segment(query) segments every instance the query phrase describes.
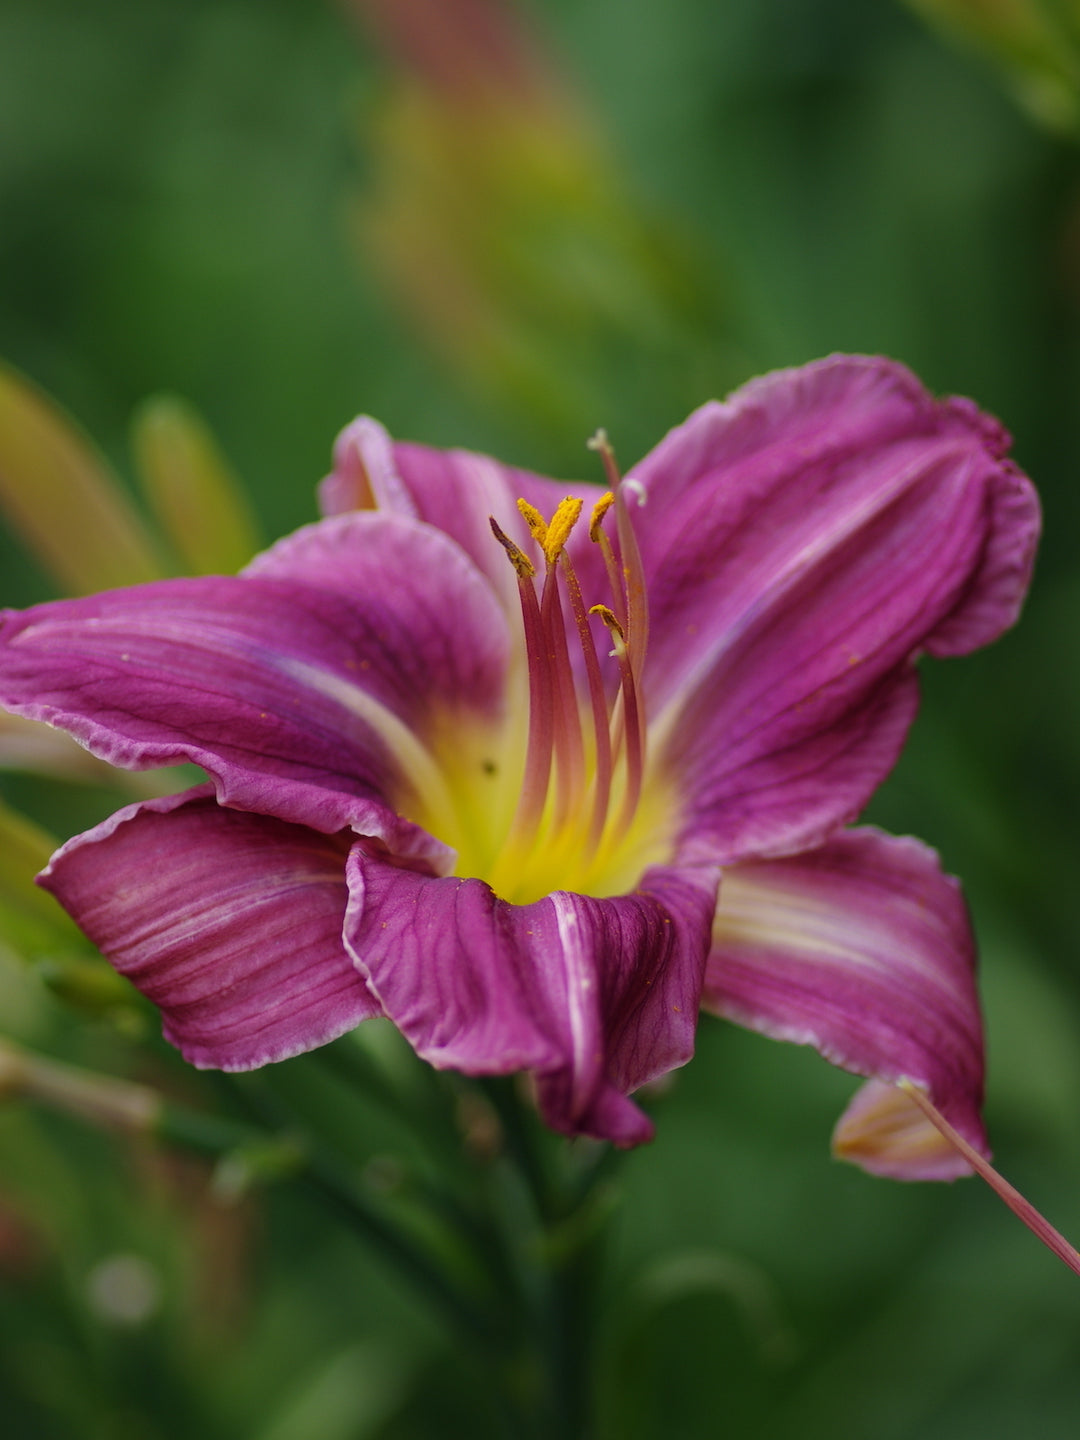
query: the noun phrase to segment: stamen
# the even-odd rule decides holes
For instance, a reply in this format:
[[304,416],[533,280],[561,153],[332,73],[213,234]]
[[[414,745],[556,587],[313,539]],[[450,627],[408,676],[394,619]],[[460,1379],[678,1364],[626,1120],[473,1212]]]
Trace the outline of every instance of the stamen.
[[582,792],[584,784],[584,754],[579,711],[573,674],[570,662],[556,569],[550,559],[540,605],[541,621],[548,648],[549,672],[553,687],[554,747],[557,764],[557,784],[553,821],[556,832],[563,828],[574,811],[576,797]]
[[535,568],[531,561],[524,553],[502,530],[493,517],[489,517],[489,524],[496,539],[504,548],[520,579],[532,578],[535,574]]
[[540,607],[532,580],[536,570],[530,560],[490,516],[490,526],[495,537],[506,551],[517,572],[526,647],[529,694],[529,727],[523,779],[516,813],[510,829],[507,847],[511,851],[516,843],[534,835],[543,814],[550,775],[554,736],[553,689]]
[[[529,721],[522,786],[515,814],[490,881],[497,889],[504,875],[515,885],[529,854],[537,850],[582,857],[591,865],[618,852],[634,820],[642,794],[645,761],[643,723],[635,658],[644,647],[635,645],[631,623],[644,632],[640,559],[629,523],[614,456],[602,431],[592,443],[602,453],[613,487],[593,505],[589,527],[590,538],[600,546],[611,587],[612,607],[598,604],[589,612],[567,545],[584,507],[581,499],[570,495],[560,502],[549,520],[523,497],[516,504],[546,563],[543,587],[535,586],[535,562],[491,520],[492,531],[516,569],[523,617],[529,691]],[[584,662],[592,727],[592,746],[587,748],[582,724],[588,725],[573,665],[560,585],[565,585]],[[613,707],[589,617],[597,613],[611,634],[620,682]],[[625,769],[619,819],[609,832],[608,821],[617,762],[622,757]],[[615,506],[620,533],[614,547],[602,528],[608,511]]]
[[[579,708],[558,587],[557,562],[583,509],[583,500],[567,496],[560,502],[546,528],[542,543],[548,567],[541,603],[541,615],[548,640],[552,674],[556,687],[554,740],[557,765],[557,786],[553,820],[556,831],[562,830],[576,809],[576,800],[584,788],[584,751]],[[526,509],[522,506],[522,513],[529,519]]]
[[594,505],[589,526],[589,536],[591,541],[598,544],[600,537],[600,528],[607,512],[614,503],[614,495],[613,491],[606,491]]
[[545,548],[547,540],[548,526],[540,511],[523,498],[518,498],[517,505],[519,511],[526,522],[533,537],[541,548]]
[[548,526],[546,539],[542,543],[548,563],[555,565],[582,511],[584,501],[575,497],[566,497],[559,504]]
[[623,706],[623,730],[626,748],[626,775],[627,785],[619,829],[627,829],[635,814],[641,793],[644,763],[643,738],[634,673],[624,631],[613,611],[603,604],[591,607],[590,613],[599,615],[612,637],[614,648],[613,653],[619,665]]
[[1017,1217],[1073,1272],[1080,1275],[1080,1253],[1007,1181],[955,1129],[935,1107],[922,1087],[907,1078],[901,1078],[896,1084],[922,1111],[943,1136],[955,1147],[981,1178],[985,1180]]
[[588,843],[590,854],[598,847],[605,825],[610,798],[612,771],[612,752],[606,699],[600,666],[579,581],[569,556],[564,552],[561,558],[563,573],[584,657],[592,715],[595,747],[595,770],[593,804]]
[[614,503],[614,495],[609,492],[604,498],[610,501],[601,512],[600,507],[603,501],[597,503],[590,528],[590,538],[599,545],[604,563],[613,602],[620,616],[620,623],[625,624],[626,620],[625,595],[623,582],[619,567],[610,541],[602,526],[603,517],[610,505]]

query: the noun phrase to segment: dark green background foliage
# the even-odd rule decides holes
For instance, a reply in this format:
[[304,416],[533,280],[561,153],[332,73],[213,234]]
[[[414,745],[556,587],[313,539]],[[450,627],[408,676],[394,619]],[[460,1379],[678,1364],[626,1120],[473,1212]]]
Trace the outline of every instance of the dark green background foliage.
[[[972,395],[1004,419],[1046,502],[1046,542],[1023,625],[988,653],[924,671],[924,706],[902,763],[871,809],[875,822],[928,839],[965,882],[981,943],[990,1058],[988,1119],[1000,1167],[1066,1230],[1080,1236],[1080,501],[1080,149],[1033,127],[978,58],[950,50],[899,5],[851,0],[533,0],[535,27],[603,131],[624,202],[648,235],[646,262],[607,303],[619,322],[590,324],[588,265],[576,281],[583,309],[544,331],[546,363],[510,392],[426,343],[356,239],[356,212],[377,190],[376,123],[392,80],[384,61],[331,6],[286,0],[0,0],[0,352],[60,399],[128,473],[127,419],[147,392],[175,389],[202,409],[252,493],[268,538],[308,519],[336,429],[364,409],[404,437],[481,449],[554,474],[589,474],[584,437],[603,423],[628,463],[698,403],[755,372],[841,349],[888,353],[910,364],[934,390]],[[605,1414],[611,1437],[909,1440],[1072,1439],[1080,1426],[1080,1289],[980,1185],[904,1186],[874,1180],[828,1159],[829,1130],[855,1083],[815,1057],[705,1020],[697,1058],[656,1103],[659,1139],[629,1159],[606,1291]],[[211,1201],[202,1168],[11,1102],[0,1110],[0,1422],[11,1440],[413,1440],[483,1434],[488,1418],[475,1380],[410,1293],[303,1197],[275,1186],[232,1208]],[[215,1095],[154,1042],[72,1016],[13,964],[0,966],[0,1028],[60,1058],[155,1080],[199,1106]],[[266,1082],[300,1112],[332,1103],[343,1142],[360,1162],[398,1153],[401,1137],[305,1059]],[[162,1291],[158,1311],[140,1327],[108,1324],[88,1302],[88,1276],[117,1252],[149,1260]],[[4,796],[64,835],[107,813],[115,798],[9,774]],[[51,584],[5,535],[0,540],[4,603],[47,598]]]

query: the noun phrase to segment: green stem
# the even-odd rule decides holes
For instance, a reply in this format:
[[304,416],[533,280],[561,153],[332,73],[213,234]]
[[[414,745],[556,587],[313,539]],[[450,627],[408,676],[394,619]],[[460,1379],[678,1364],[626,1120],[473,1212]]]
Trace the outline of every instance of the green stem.
[[514,1077],[484,1077],[477,1082],[490,1101],[501,1123],[507,1147],[525,1182],[539,1217],[545,1221],[557,1215],[560,1208],[542,1148],[537,1136],[538,1121],[534,1113],[524,1106],[517,1091]]
[[584,1157],[566,1142],[555,1144],[511,1078],[480,1082],[503,1124],[508,1156],[514,1163],[531,1200],[535,1224],[531,1247],[533,1262],[531,1280],[520,1293],[534,1352],[542,1366],[542,1393],[533,1415],[542,1440],[587,1440],[593,1433],[596,1303],[609,1207],[603,1186],[621,1159],[621,1153],[607,1145]]

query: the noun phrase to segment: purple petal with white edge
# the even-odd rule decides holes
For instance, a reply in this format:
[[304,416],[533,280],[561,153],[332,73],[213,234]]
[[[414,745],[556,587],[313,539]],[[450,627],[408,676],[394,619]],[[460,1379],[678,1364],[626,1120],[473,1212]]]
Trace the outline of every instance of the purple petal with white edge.
[[653,1126],[624,1094],[690,1058],[717,880],[715,870],[651,869],[633,894],[602,901],[560,891],[525,907],[502,902],[481,880],[426,877],[370,857],[361,843],[354,847],[347,866],[350,900],[345,926],[346,944],[391,1019],[422,1057],[439,1067],[477,1075],[536,1071],[543,1116],[554,1129],[596,1135],[628,1146],[650,1138]]
[[[15,712],[58,725],[109,762],[133,769],[188,760],[204,766],[217,780],[220,801],[333,833],[347,826],[378,837],[397,854],[414,855],[445,869],[446,849],[396,815],[413,783],[437,782],[436,768],[424,744],[426,729],[451,719],[494,719],[501,709],[508,640],[506,622],[490,589],[452,542],[428,526],[391,515],[357,513],[308,528],[260,558],[252,575],[169,581],[0,615],[0,702]],[[323,567],[319,588],[303,579],[270,578],[275,572],[307,577]]]
[[[751,383],[724,405],[706,406],[636,469],[650,496],[637,524],[648,577],[652,627],[644,690],[651,715],[692,800],[686,815],[687,834],[714,837],[713,859],[725,862],[811,846],[857,814],[894,762],[912,697],[904,678],[920,650],[949,655],[988,642],[1014,620],[1030,574],[1039,525],[1038,502],[1028,481],[1000,456],[1007,436],[965,401],[934,402],[903,367],[860,357],[837,357]],[[839,751],[839,769],[821,760],[822,747]]]
[[333,454],[334,469],[318,486],[319,509],[324,516],[332,516],[358,509],[375,508],[417,518],[417,508],[398,473],[393,454],[393,441],[383,426],[371,417],[360,416],[345,428],[336,439]]
[[[320,504],[324,513],[337,513],[356,506],[371,505],[417,516],[451,536],[490,580],[509,612],[518,614],[517,579],[500,546],[493,539],[488,519],[493,515],[504,532],[540,565],[540,556],[517,509],[517,498],[525,498],[548,518],[567,493],[583,496],[588,509],[602,493],[602,487],[576,483],[567,486],[478,453],[461,450],[444,451],[413,443],[392,441],[383,427],[368,417],[360,417],[343,431],[334,448],[335,469],[320,485]],[[568,550],[584,577],[586,593],[598,600],[608,599],[601,559],[588,540],[586,526],[581,525]]]
[[[980,1113],[983,1090],[982,1027],[975,986],[973,938],[958,882],[942,873],[935,852],[914,839],[891,837],[869,827],[839,834],[818,849],[790,858],[745,863],[724,871],[702,1001],[705,1009],[778,1039],[814,1046],[835,1065],[881,1081],[909,1080],[924,1088],[943,1115],[976,1149],[988,1154]],[[940,1146],[924,1156],[901,1134],[891,1156],[884,1141],[868,1169],[909,1178],[933,1178],[968,1173],[964,1162],[944,1166]],[[855,1104],[866,1107],[881,1092],[874,1092]],[[867,1154],[851,1154],[856,1163],[866,1163]]]
[[165,1037],[196,1067],[235,1070],[255,1068],[323,1045],[382,1011],[343,949],[341,931],[347,896],[343,868],[352,836],[327,836],[273,819],[219,807],[204,786],[195,791],[126,808],[59,850],[39,879],[122,974],[162,1010]]

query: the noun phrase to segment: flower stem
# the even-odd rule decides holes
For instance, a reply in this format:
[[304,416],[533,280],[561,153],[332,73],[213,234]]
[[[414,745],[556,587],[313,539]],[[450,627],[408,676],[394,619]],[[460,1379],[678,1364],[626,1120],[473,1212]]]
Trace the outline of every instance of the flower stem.
[[607,1145],[583,1165],[581,1142],[558,1139],[545,1130],[535,1112],[512,1080],[490,1079],[481,1082],[504,1127],[508,1152],[531,1199],[535,1226],[524,1252],[531,1263],[522,1279],[519,1300],[521,1315],[538,1370],[538,1392],[531,1406],[541,1440],[586,1440],[593,1434],[598,1282],[601,1276],[608,1221],[613,1207],[614,1188],[601,1183],[621,1156]]

